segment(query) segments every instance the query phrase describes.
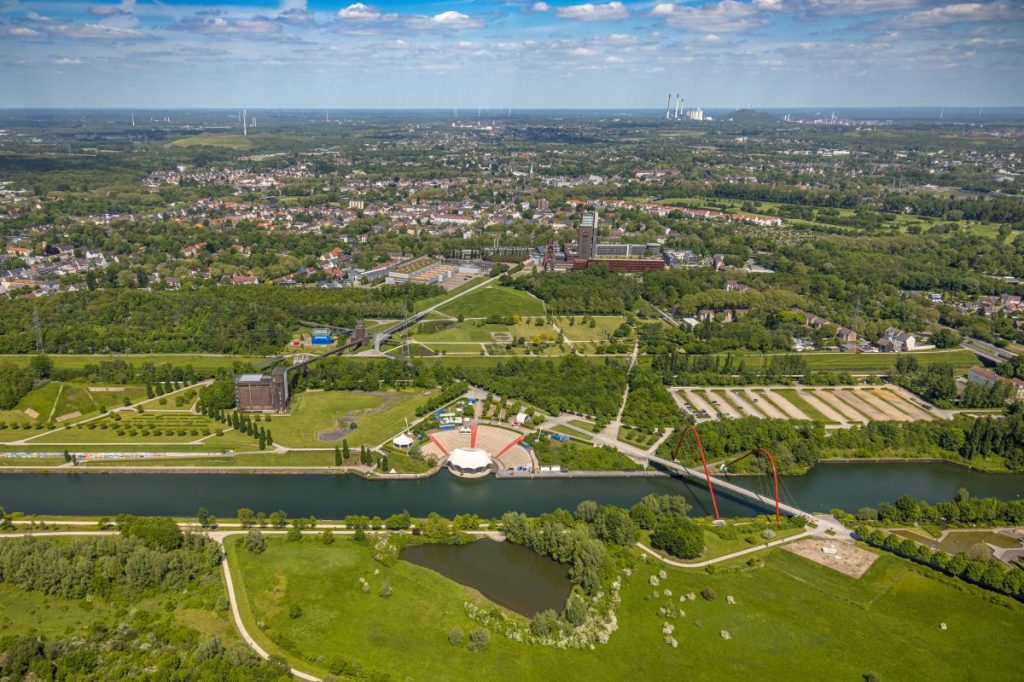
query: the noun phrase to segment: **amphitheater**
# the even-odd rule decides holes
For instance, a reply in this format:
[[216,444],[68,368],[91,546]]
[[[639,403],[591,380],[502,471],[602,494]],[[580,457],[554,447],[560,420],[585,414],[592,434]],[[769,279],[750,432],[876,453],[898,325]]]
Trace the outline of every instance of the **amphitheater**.
[[503,470],[514,469],[533,472],[537,470],[537,461],[531,450],[522,442],[523,435],[515,431],[494,426],[473,424],[470,428],[470,433],[461,433],[457,430],[438,430],[428,433],[428,442],[423,445],[422,452],[425,456],[434,458],[454,474],[469,477],[477,477]]

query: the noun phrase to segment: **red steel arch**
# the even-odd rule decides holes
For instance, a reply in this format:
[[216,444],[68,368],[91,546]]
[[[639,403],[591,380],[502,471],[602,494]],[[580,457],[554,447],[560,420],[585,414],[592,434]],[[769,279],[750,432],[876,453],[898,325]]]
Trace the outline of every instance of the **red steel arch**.
[[[688,424],[687,429],[692,432],[696,440],[700,457],[701,458],[714,513],[715,520],[720,520],[720,517],[707,462],[701,439],[697,430],[693,424]],[[680,435],[673,453],[672,458],[673,462],[678,462],[678,453],[686,433],[685,429]]]
[[767,457],[770,463],[773,477],[775,501],[775,514],[777,523],[781,523],[780,510],[779,485],[777,471],[772,455],[767,449],[761,448],[754,448],[745,454],[726,463],[722,466],[727,467],[748,457],[755,454],[761,454]]

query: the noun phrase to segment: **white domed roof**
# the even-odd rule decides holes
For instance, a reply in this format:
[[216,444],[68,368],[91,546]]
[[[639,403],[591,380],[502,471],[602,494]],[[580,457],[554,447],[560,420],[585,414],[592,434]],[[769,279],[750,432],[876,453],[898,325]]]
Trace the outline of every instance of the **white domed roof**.
[[455,448],[449,456],[448,463],[453,466],[465,471],[470,471],[481,470],[491,465],[491,457],[486,451],[478,448]]
[[393,439],[393,444],[397,447],[409,447],[413,443],[413,439],[409,435],[402,433]]

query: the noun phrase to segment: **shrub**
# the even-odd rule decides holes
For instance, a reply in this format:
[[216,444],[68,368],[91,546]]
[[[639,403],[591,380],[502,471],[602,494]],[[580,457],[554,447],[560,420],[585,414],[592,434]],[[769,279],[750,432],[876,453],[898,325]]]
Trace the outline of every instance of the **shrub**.
[[698,557],[704,550],[704,530],[690,518],[681,516],[674,516],[659,522],[651,536],[651,544],[654,548],[663,550],[674,556],[685,559],[692,559]]
[[463,644],[465,639],[463,631],[461,628],[456,627],[451,630],[448,635],[448,641],[452,646],[461,647]]
[[254,554],[260,554],[266,549],[266,543],[264,537],[260,531],[255,529],[250,529],[246,535],[244,541],[244,545],[247,550]]
[[335,540],[334,534],[330,529],[322,531],[321,536],[320,535],[322,544],[326,545],[330,545],[334,544]]
[[300,541],[302,538],[302,533],[298,527],[294,527],[294,526],[288,529],[286,536],[287,541],[292,542]]
[[485,629],[478,626],[471,631],[469,637],[470,641],[468,647],[472,651],[482,651],[488,648],[490,640],[489,632]]
[[716,592],[710,587],[705,587],[701,592],[701,597],[707,601],[712,601],[717,597]]
[[379,596],[383,598],[389,598],[392,594],[392,589],[391,584],[389,579],[386,579],[382,585],[379,591]]
[[297,604],[293,604],[289,610],[289,617],[292,619],[299,619],[302,615],[302,611],[301,607]]

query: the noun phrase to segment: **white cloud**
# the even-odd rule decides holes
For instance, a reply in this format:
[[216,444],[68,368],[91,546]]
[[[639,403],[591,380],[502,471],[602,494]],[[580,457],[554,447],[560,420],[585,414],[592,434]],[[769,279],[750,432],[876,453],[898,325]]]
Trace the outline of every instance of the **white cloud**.
[[1015,8],[1002,2],[982,3],[978,2],[952,4],[911,13],[890,21],[901,26],[919,27],[931,27],[970,22],[1005,21],[1019,20],[1024,17],[1024,10],[1019,6]]
[[707,34],[702,38],[703,42],[710,43],[718,43],[722,42],[722,38],[716,34]]
[[361,3],[355,3],[341,9],[337,12],[337,16],[343,20],[352,21],[375,21],[381,19],[384,15],[377,9]]
[[596,55],[595,51],[589,48],[581,47],[577,47],[570,52],[576,56],[586,57],[590,57]]
[[745,31],[768,23],[764,13],[781,9],[781,3],[776,0],[756,0],[752,3],[746,3],[735,0],[721,0],[698,6],[686,6],[663,3],[655,6],[651,13],[671,27],[687,31],[707,33],[724,33]]
[[856,15],[894,11],[913,8],[921,4],[923,0],[809,0],[808,6],[810,10],[823,14],[832,15]]
[[407,24],[414,28],[421,29],[465,30],[482,27],[484,23],[482,19],[472,17],[457,11],[450,10],[431,16],[412,16],[407,18]]
[[534,12],[546,12],[550,10],[550,6],[545,2],[539,1],[541,2],[535,2],[530,9]]
[[26,37],[31,37],[40,35],[40,31],[26,27],[16,27],[9,29],[8,34],[13,36]]
[[65,57],[54,59],[53,63],[56,65],[74,65],[81,64],[82,60],[78,59]]
[[630,14],[624,3],[617,1],[601,4],[587,3],[556,8],[555,12],[557,16],[567,19],[587,22],[615,20],[625,18]]
[[611,55],[606,58],[606,63],[623,63],[624,59],[621,57],[615,55]]

